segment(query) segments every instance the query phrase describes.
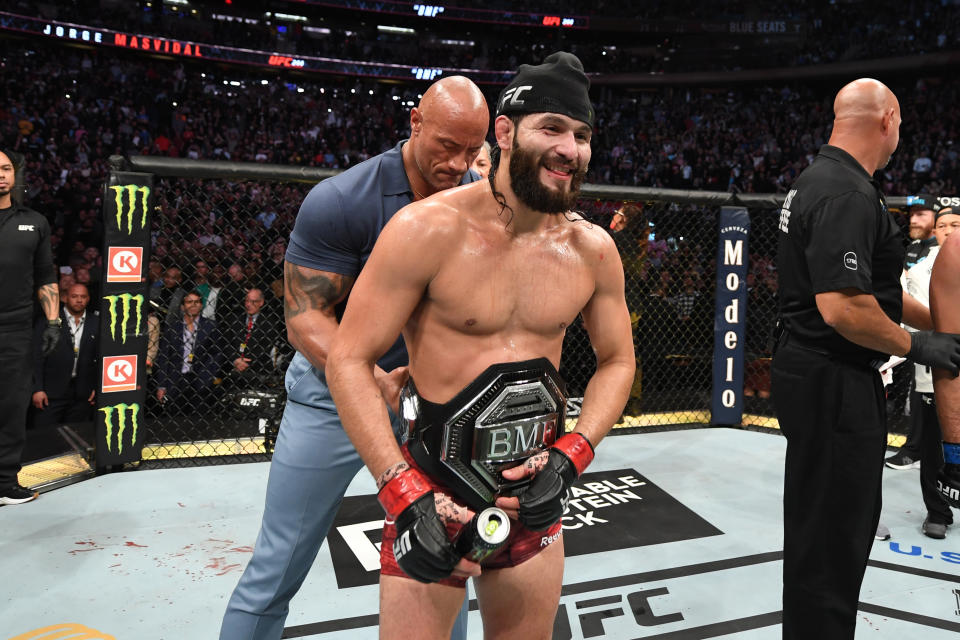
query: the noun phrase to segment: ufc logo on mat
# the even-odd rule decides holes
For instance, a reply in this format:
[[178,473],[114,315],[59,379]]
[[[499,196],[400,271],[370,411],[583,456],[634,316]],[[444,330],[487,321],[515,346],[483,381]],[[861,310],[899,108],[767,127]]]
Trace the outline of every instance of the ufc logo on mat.
[[115,636],[93,629],[87,627],[77,623],[64,623],[37,629],[11,638],[8,640],[52,640],[62,638],[72,640],[116,640]]

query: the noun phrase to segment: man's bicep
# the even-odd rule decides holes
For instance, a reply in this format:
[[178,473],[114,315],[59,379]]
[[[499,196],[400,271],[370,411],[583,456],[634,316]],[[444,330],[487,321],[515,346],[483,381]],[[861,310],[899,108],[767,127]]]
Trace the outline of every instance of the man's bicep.
[[856,288],[866,293],[872,293],[872,257],[876,239],[876,208],[863,193],[851,192],[831,199],[810,213],[805,247],[804,251],[814,292],[828,291],[851,287]]
[[318,311],[333,318],[335,305],[346,299],[355,281],[354,277],[308,268],[285,261],[284,266],[284,304],[285,316],[288,321],[297,316],[308,311]]
[[376,360],[392,345],[421,300],[434,272],[437,253],[428,239],[420,238],[409,234],[409,228],[398,222],[398,224],[388,224],[379,238],[371,255],[353,289],[338,331],[337,339],[349,344],[349,353],[368,360]]
[[940,249],[933,266],[929,287],[930,305],[934,327],[936,331],[951,333],[960,333],[960,237],[951,234],[944,242]]
[[629,312],[625,301],[623,268],[618,255],[614,253],[615,259],[609,261],[598,270],[597,284],[593,295],[582,311],[585,326],[588,333],[599,362],[609,358],[633,353],[633,343]]

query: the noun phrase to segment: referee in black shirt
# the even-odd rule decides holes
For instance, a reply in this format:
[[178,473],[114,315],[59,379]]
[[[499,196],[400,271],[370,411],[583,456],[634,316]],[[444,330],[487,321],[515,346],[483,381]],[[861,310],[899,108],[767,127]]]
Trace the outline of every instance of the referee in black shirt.
[[0,505],[18,504],[32,500],[38,495],[19,485],[18,478],[25,439],[26,415],[31,393],[32,371],[31,353],[33,302],[35,295],[49,323],[42,335],[42,351],[45,356],[53,351],[60,337],[59,298],[50,242],[50,230],[47,220],[40,214],[13,201],[12,194],[16,184],[15,167],[10,154],[0,150],[0,382],[0,499]]
[[960,336],[922,331],[911,335],[899,325],[901,319],[919,329],[933,329],[929,311],[902,291],[899,281],[904,257],[903,239],[871,174],[886,165],[899,142],[900,108],[894,93],[877,80],[861,79],[847,85],[835,96],[833,133],[810,167],[799,176],[785,199],[779,222],[778,266],[781,329],[772,367],[772,394],[780,426],[787,439],[784,492],[783,639],[854,639],[858,596],[881,510],[881,481],[886,441],[885,397],[877,366],[893,354],[956,372],[960,361]]

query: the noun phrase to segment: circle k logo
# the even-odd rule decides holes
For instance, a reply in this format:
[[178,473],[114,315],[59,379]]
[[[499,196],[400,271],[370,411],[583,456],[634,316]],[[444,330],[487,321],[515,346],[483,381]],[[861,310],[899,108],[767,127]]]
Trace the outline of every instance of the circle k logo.
[[104,356],[102,363],[102,389],[104,393],[111,392],[136,390],[137,380],[137,355],[122,355],[120,356]]
[[143,258],[143,247],[109,247],[107,259],[107,282],[140,282]]
[[131,251],[124,250],[118,252],[113,256],[112,263],[113,269],[121,273],[131,273],[136,270],[139,270],[139,260],[138,255]]
[[112,363],[107,370],[107,377],[114,382],[123,382],[128,380],[131,376],[134,370],[133,366],[128,361],[123,360]]

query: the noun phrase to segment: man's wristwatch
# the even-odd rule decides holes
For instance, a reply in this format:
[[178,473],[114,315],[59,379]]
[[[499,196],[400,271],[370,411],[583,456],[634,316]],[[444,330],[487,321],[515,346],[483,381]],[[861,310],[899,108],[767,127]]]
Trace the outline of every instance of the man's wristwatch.
[[48,326],[61,327],[62,325],[62,320],[59,316],[58,318],[51,320],[48,319]]

